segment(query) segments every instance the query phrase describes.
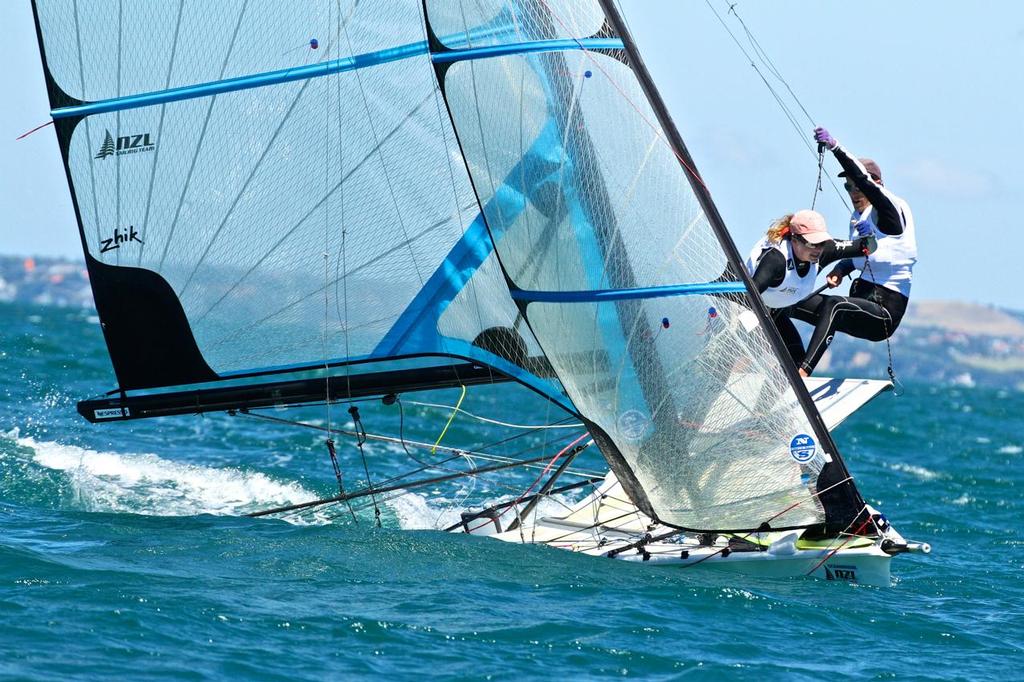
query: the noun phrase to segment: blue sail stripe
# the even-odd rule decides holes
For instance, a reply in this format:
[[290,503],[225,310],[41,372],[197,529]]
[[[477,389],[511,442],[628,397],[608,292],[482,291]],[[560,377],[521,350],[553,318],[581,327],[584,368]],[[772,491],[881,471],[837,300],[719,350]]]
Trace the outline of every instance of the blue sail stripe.
[[[170,89],[115,98],[51,110],[51,116],[55,119],[120,111],[178,101],[320,77],[408,59],[430,53],[426,40],[388,49],[297,67]],[[567,39],[515,43],[477,48],[460,49],[432,55],[434,62],[443,63],[505,55],[577,49],[622,49],[622,41],[617,39]]]
[[434,63],[451,63],[459,61],[489,58],[515,54],[522,54],[571,50],[625,49],[621,39],[613,38],[589,38],[585,39],[555,39],[522,43],[503,44],[454,50],[445,52],[434,53],[430,56]]
[[425,41],[333,60],[320,63],[176,88],[127,96],[56,109],[50,112],[53,119],[118,111],[254,88],[285,83],[344,72],[392,62],[427,54],[429,50]]
[[518,301],[530,302],[585,303],[681,296],[732,293],[746,293],[746,288],[742,282],[710,282],[638,288],[583,291],[534,291],[518,290],[512,292],[512,297]]

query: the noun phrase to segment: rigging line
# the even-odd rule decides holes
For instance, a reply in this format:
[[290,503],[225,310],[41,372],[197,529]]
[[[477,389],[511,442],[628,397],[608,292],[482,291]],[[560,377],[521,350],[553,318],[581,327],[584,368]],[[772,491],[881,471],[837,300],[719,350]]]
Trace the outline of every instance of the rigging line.
[[[762,80],[807,149],[813,154],[818,153],[811,145],[792,112],[783,99],[756,65],[753,59],[711,3],[711,0],[704,0],[708,7],[754,70]],[[768,63],[768,67],[779,80],[783,82],[793,98],[807,116],[813,127],[814,121],[778,71],[764,53]],[[829,178],[830,184],[843,205],[849,209],[846,198],[833,179]],[[730,10],[744,26],[744,30],[748,30],[734,9],[736,2],[730,5]],[[754,49],[763,52],[752,33],[748,31],[752,40],[758,46]]]
[[[573,448],[582,440],[589,437],[590,433],[585,433],[571,442],[550,459],[544,468],[518,498],[515,503],[501,512],[497,518],[501,517],[510,509],[514,508],[525,498],[550,470],[554,463],[566,453],[571,453],[563,465],[562,470],[584,449],[593,444],[593,439],[578,449]],[[516,510],[516,527],[521,527],[523,519],[529,515],[532,508],[523,512],[522,516]],[[550,484],[541,488],[540,494],[544,495],[544,488],[550,488]],[[553,484],[557,477],[553,477],[549,483]],[[515,529],[510,527],[509,531]]]
[[329,498],[308,501],[250,513],[244,515],[250,517],[258,517],[344,501],[380,494],[430,485],[469,476],[477,476],[481,474],[514,468],[528,463],[533,464],[545,461],[549,458],[544,456],[529,460],[519,461],[512,463],[504,463],[433,477],[399,485],[395,485],[370,488]]
[[21,140],[43,128],[48,126],[54,124],[56,119],[52,119],[47,122],[42,124],[26,132],[15,138],[15,141]]
[[[548,472],[557,460],[569,453],[554,477],[545,485],[534,499],[544,494],[560,473],[562,473],[581,451],[593,443],[592,440],[577,450],[573,448],[584,438],[589,437],[589,433],[584,433],[555,454],[538,475],[530,484],[511,504],[507,506],[494,518],[487,518],[484,523],[471,529],[467,526],[467,532],[480,529],[492,521],[496,521],[511,509],[515,508],[532,490]],[[507,530],[521,529],[523,520],[532,510],[535,505],[531,502],[527,509],[521,514],[516,508],[516,518],[510,525]]]
[[[453,501],[447,505],[442,504],[440,510],[431,525],[432,528],[437,529],[439,525],[441,517],[448,511],[462,507],[471,494],[475,492],[480,479],[477,475],[470,477],[471,484],[465,491],[461,498]],[[471,469],[477,467],[475,462],[469,455],[461,455]]]
[[[341,258],[336,263],[334,285],[335,310],[338,321],[342,328],[345,342],[346,357],[350,357],[349,348],[349,326],[347,288],[347,277],[346,228],[344,183],[345,179],[345,160],[343,139],[344,133],[342,110],[342,82],[340,78],[334,78],[335,102],[337,109],[337,140],[339,169],[338,167],[340,224],[342,233]],[[340,56],[342,16],[341,0],[335,0],[336,18],[330,48],[333,51],[337,45],[336,59]],[[346,279],[342,284],[342,291],[339,297],[339,285],[342,269],[344,269]],[[358,4],[356,0],[343,23],[347,23],[351,17],[351,13]],[[345,372],[348,378],[349,371],[346,365]],[[351,398],[351,388],[349,384],[348,393]],[[344,313],[341,305],[344,300]],[[330,109],[328,104],[328,118]]]
[[[459,457],[463,457],[470,465],[471,467],[475,467],[475,463],[470,456],[462,452],[457,452],[449,457],[436,464],[432,464],[425,462],[414,456],[407,446],[404,437],[404,409],[399,396],[395,396],[399,407],[400,423],[399,434],[402,446],[407,456],[414,461],[422,465],[420,471],[430,469],[436,469],[444,471],[455,471],[442,465]],[[476,483],[477,479],[474,476],[474,484],[472,490],[475,491]],[[440,514],[432,525],[436,525],[440,518]]]
[[455,406],[415,401],[408,401],[409,404],[419,406],[452,410],[460,413],[477,420],[488,423],[511,428],[522,429],[554,429],[577,428],[583,428],[583,424],[579,423],[557,424],[531,425],[522,425],[505,422],[484,417],[474,414]]
[[729,13],[733,14],[741,25],[748,39],[762,63],[769,69],[770,73],[778,79],[786,88],[793,99],[803,112],[808,121],[812,126],[815,124],[814,120],[783,76],[747,26],[736,10],[737,2],[732,2],[729,7]]
[[[210,98],[205,112],[204,119],[181,191],[159,263],[156,270],[161,272],[174,235],[185,199],[185,195],[188,191],[200,152],[203,146],[213,108],[217,100],[216,94]],[[244,0],[222,63],[218,78],[223,79],[236,42],[249,0]]]
[[[579,38],[570,37],[594,65],[607,79],[612,86],[664,143],[678,161],[703,188],[710,194],[710,191],[697,171],[688,164],[681,154],[664,134],[660,126],[651,120],[622,88]],[[538,0],[545,7],[550,15],[571,35],[571,31],[565,23],[551,8],[547,0]]]
[[[367,121],[376,144],[381,168],[395,212],[395,217],[406,240],[410,239],[407,230],[388,169],[383,153],[380,148],[379,139],[369,101],[363,82],[361,70],[355,70],[356,80],[367,117]],[[410,247],[409,251],[410,259],[415,270],[421,286],[425,283],[414,250]],[[350,53],[354,53],[354,46],[346,23],[342,27]]]
[[[725,30],[758,75],[762,80],[798,133],[802,141],[810,148],[810,144],[805,138],[795,117],[783,99],[777,92],[762,72],[757,66],[754,60],[743,46],[716,9],[715,9],[710,0],[705,0],[705,3]],[[814,125],[813,119],[811,122]]]
[[[528,460],[518,460],[514,457],[539,449],[535,447],[529,447],[507,456],[494,454],[475,449],[438,446],[437,450],[452,453],[451,457],[429,466],[437,467],[465,453],[482,460],[503,463],[523,462]],[[236,413],[276,423],[307,428],[320,431],[326,431],[325,427],[245,410]],[[401,440],[394,437],[370,433],[366,433],[366,439],[395,444],[400,444]],[[492,447],[528,436],[531,432],[523,432],[490,444],[483,445],[478,447]],[[566,471],[569,475],[586,477],[601,476],[600,472],[573,469]],[[428,450],[432,447],[429,443],[404,439],[406,443],[418,449]],[[336,428],[330,433],[340,435],[351,436],[358,435],[354,432]],[[541,468],[527,464],[524,468]],[[570,436],[560,436],[557,440]],[[428,464],[414,460],[426,466]],[[520,488],[514,488],[518,492]]]
[[460,407],[467,393],[467,387],[462,385],[460,396],[445,426],[431,449],[431,454],[434,454],[439,444],[440,444],[456,415],[460,411]]
[[[888,359],[887,372],[894,387],[893,393],[897,397],[901,396],[904,391],[895,374],[893,364],[893,358],[890,339],[890,334],[886,320],[891,320],[888,310],[881,305],[880,301],[876,301],[882,309],[884,314],[881,318],[883,329],[886,335],[885,340]],[[870,262],[870,255],[865,248],[864,257],[865,267],[871,282],[878,286],[882,286],[875,283],[875,277]]]
[[[399,406],[400,424],[399,433],[402,446],[407,456],[414,461],[422,465],[418,471],[433,469],[444,471],[456,471],[443,465],[459,457],[463,457],[471,467],[475,467],[476,463],[466,451],[462,451],[456,450],[455,453],[435,464],[425,462],[414,455],[412,453],[407,446],[404,437],[404,409],[399,396],[396,396],[396,402]],[[518,488],[500,483],[496,483],[496,487],[503,487],[518,493]],[[475,491],[476,481],[474,476],[473,490]],[[435,527],[440,518],[440,515],[434,522]],[[396,477],[391,480],[397,480],[406,476]],[[521,452],[527,452],[534,448],[530,448]],[[486,457],[479,457],[483,459],[493,459]]]
[[[579,481],[550,489],[545,493],[538,492],[519,501],[531,502],[535,499],[544,496],[554,499],[554,495],[587,486],[592,486],[601,482],[603,478],[598,477]],[[488,506],[479,512],[481,514],[492,511],[496,511],[511,506],[517,502],[514,500],[509,500]],[[445,532],[452,532],[461,527],[465,526],[461,521],[448,527],[441,529]],[[562,504],[563,508],[572,509],[566,505]],[[475,520],[480,516],[469,519],[470,521]]]
[[[152,199],[156,170],[158,166],[162,145],[158,144],[162,137],[162,130],[165,118],[166,103],[161,103],[157,134],[157,143],[154,153],[154,157],[150,169],[149,180],[146,197],[146,203],[141,232],[141,244],[138,250],[137,267],[141,265],[147,239],[148,221],[152,204]],[[178,45],[183,12],[184,0],[179,0],[176,20],[164,88],[169,90]]]
[[[337,482],[340,495],[345,495],[345,490],[343,480],[343,475],[338,460],[334,441],[330,438],[326,438],[326,444]],[[358,520],[350,502],[346,499],[346,504],[354,522],[358,524]]]
[[[339,195],[341,216],[341,261],[342,279],[341,283],[344,319],[342,327],[346,359],[351,357],[348,285],[349,273],[347,261],[347,223],[345,217],[345,194],[344,187],[346,176],[344,169],[345,156],[342,141],[343,133],[341,91],[341,79],[336,74],[335,78],[338,112],[338,118],[339,186],[340,191]],[[341,45],[341,32],[351,18],[351,12],[342,22],[341,11],[341,0],[336,0],[337,18],[335,44]],[[351,367],[346,363],[343,368],[346,384],[346,390],[349,398],[350,412],[356,409],[352,400],[351,379]],[[379,510],[374,497],[373,502],[378,527],[380,527]],[[365,458],[361,443],[359,449],[365,467]],[[405,117],[398,126],[402,126],[412,114]],[[352,7],[353,12],[358,4],[357,0]],[[367,480],[370,485],[369,473],[367,469]],[[329,377],[325,376],[325,381],[329,381]],[[413,110],[418,111],[419,105]],[[330,203],[326,200],[325,205]]]
[[818,194],[822,191],[822,177],[824,170],[824,154],[825,148],[824,144],[818,143],[818,156],[817,167],[818,169],[814,192],[811,204],[811,210],[814,210]]
[[367,488],[369,492],[373,506],[374,512],[375,522],[378,528],[382,527],[380,516],[380,512],[374,491],[375,487],[369,472],[364,450],[363,446],[366,441],[366,434],[365,429],[362,423],[358,409],[355,405],[351,405],[348,410],[349,413],[352,417],[357,440],[356,444],[359,452],[367,482]]
[[[325,250],[324,255],[325,281],[324,296],[324,320],[322,338],[322,345],[324,364],[325,404],[325,418],[328,435],[331,431],[332,427],[331,417],[330,382],[329,372],[330,368],[328,354],[327,341],[329,317],[329,289],[326,282],[329,277],[329,253]],[[335,454],[333,441],[328,436],[327,444],[339,483],[340,492],[344,493],[341,483],[341,474]],[[327,217],[325,212],[325,248],[327,248],[328,235],[327,228]],[[349,396],[352,391],[349,387]]]
[[426,466],[431,466],[430,464],[421,460],[412,454],[405,440],[404,431],[404,425],[405,421],[404,412],[404,406],[401,400],[401,397],[396,395],[396,402],[399,408],[399,439],[402,447],[408,457],[420,464]]
[[[846,537],[839,545],[830,551],[811,569],[805,575],[810,575],[836,554],[847,544],[861,533],[873,520],[870,513],[867,519],[851,534]],[[845,534],[855,522],[857,517],[867,509],[867,505],[865,504],[844,531],[840,535]]]

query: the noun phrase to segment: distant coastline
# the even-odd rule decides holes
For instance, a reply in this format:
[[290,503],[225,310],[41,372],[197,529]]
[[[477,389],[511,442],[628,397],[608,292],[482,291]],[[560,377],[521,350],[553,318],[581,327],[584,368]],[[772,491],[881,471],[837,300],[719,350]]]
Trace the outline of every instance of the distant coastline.
[[[900,328],[892,339],[893,366],[898,377],[902,380],[969,387],[978,385],[1024,391],[1024,312],[959,301],[913,300]],[[92,309],[94,305],[85,262],[56,258],[0,255],[0,302]],[[887,344],[867,342],[839,335],[818,367],[818,374],[872,378],[885,378],[888,361]]]

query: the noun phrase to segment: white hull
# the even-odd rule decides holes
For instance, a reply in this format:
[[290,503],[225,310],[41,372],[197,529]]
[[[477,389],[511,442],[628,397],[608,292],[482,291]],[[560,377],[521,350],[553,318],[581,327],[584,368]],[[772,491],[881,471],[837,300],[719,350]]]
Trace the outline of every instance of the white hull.
[[584,500],[564,516],[542,518],[511,531],[498,532],[494,522],[479,518],[468,523],[469,531],[509,542],[546,545],[590,555],[655,565],[686,567],[768,577],[811,576],[824,579],[879,586],[889,586],[891,555],[880,548],[884,539],[903,546],[904,540],[891,530],[882,539],[848,538],[809,544],[798,539],[799,532],[719,536],[709,545],[707,539],[684,534],[636,545],[645,535],[654,538],[670,533],[672,529],[654,524],[618,494],[618,484],[611,474],[597,493]]
[[[829,541],[813,542],[801,540],[799,531],[750,534],[719,535],[713,538],[677,534],[670,528],[655,523],[636,508],[620,486],[613,473],[609,473],[599,489],[561,515],[535,518],[513,530],[502,530],[499,519],[477,518],[464,523],[462,531],[516,543],[542,544],[590,555],[651,564],[690,567],[768,577],[812,576],[824,579],[879,586],[890,585],[890,564],[893,553],[931,550],[927,545],[908,543],[889,526],[880,537],[847,536]],[[807,386],[828,428],[833,429],[861,406],[892,385],[888,382],[874,380],[813,378],[807,380]],[[506,527],[515,519],[518,510],[511,509],[502,515]]]

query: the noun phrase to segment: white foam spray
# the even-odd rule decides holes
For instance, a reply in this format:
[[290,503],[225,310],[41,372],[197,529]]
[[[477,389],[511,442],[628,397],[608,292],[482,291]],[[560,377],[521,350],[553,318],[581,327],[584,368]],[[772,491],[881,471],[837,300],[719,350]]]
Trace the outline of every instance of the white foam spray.
[[[38,441],[30,437],[15,437],[16,443],[33,451],[34,462],[43,467],[63,472],[68,479],[75,495],[75,504],[88,511],[129,513],[165,516],[185,516],[201,514],[239,515],[265,508],[312,500],[318,497],[297,483],[276,481],[265,474],[233,468],[217,468],[166,460],[154,454],[137,454],[98,451],[54,442]],[[313,520],[307,516],[305,522]]]

